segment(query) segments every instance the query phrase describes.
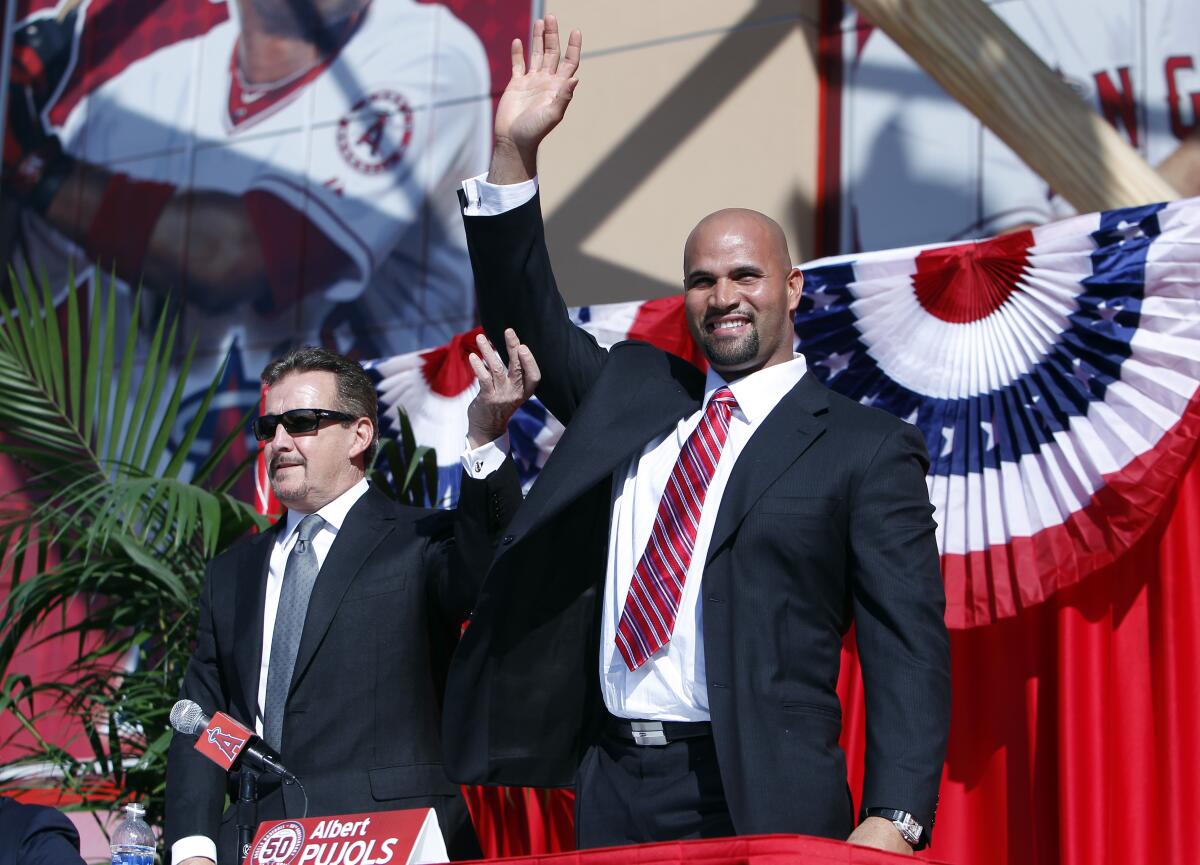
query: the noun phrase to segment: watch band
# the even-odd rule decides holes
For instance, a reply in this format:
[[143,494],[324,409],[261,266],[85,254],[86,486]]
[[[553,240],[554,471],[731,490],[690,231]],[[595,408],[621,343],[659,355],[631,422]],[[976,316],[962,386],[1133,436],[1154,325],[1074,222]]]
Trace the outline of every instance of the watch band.
[[915,850],[922,849],[927,843],[928,839],[923,827],[909,812],[897,809],[883,808],[866,808],[865,815],[869,817],[879,817],[887,820],[892,823],[907,843]]

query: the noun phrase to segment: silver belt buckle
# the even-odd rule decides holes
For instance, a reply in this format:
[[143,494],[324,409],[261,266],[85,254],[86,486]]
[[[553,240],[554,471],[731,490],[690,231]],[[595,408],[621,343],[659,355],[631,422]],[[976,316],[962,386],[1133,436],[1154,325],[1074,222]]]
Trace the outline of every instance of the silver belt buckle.
[[641,746],[666,746],[669,742],[665,735],[662,723],[658,721],[630,721],[634,743]]

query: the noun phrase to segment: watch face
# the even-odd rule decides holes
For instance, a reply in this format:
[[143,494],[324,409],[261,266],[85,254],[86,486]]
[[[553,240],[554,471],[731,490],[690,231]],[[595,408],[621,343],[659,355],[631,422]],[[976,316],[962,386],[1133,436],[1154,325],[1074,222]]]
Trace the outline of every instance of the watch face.
[[918,845],[923,829],[909,814],[902,814],[893,821],[894,824],[908,843],[913,846]]
[[923,826],[915,820],[910,813],[896,809],[873,808],[866,811],[867,816],[874,816],[889,820],[910,846],[918,847],[923,832]]

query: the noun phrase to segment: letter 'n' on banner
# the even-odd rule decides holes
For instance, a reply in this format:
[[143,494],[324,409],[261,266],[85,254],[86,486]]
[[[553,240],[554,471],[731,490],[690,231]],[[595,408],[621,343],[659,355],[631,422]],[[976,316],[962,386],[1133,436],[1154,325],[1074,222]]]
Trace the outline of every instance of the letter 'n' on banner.
[[271,821],[260,823],[246,865],[429,865],[447,862],[449,858],[436,814],[432,809],[404,810]]

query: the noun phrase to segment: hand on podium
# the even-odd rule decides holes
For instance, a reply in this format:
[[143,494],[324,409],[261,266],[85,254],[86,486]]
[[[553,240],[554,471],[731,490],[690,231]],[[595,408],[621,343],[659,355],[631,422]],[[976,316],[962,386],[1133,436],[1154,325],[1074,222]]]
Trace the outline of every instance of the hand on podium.
[[898,830],[889,821],[877,816],[872,816],[865,819],[851,834],[847,840],[851,843],[900,854],[912,855],[913,851],[912,847],[905,841]]

